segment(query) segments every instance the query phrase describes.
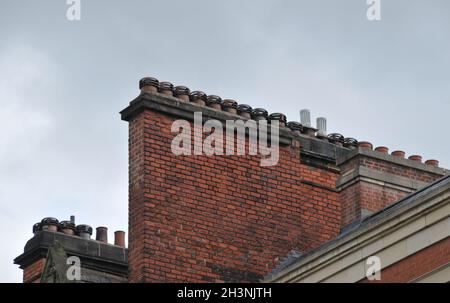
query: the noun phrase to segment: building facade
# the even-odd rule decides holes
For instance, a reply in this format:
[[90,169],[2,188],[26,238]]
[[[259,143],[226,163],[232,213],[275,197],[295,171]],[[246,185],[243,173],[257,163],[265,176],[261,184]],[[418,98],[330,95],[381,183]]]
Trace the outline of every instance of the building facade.
[[[312,127],[307,118],[300,122],[287,122],[285,114],[276,113],[269,116],[265,110],[212,96],[151,78],[145,78],[140,81],[141,94],[121,112],[121,118],[129,124],[129,229],[128,248],[120,253],[121,270],[109,272],[122,277],[125,268],[127,282],[251,282],[266,281],[281,282],[320,281],[363,282],[366,258],[379,253],[386,282],[408,282],[440,269],[448,260],[449,212],[447,191],[435,190],[436,184],[445,189],[448,171],[439,167],[436,160],[423,161],[417,154],[406,158],[403,151],[388,152],[386,147],[375,148],[368,142],[361,142],[335,133],[327,135],[323,130]],[[197,139],[204,142],[211,133],[194,123],[196,113],[200,113],[204,123],[214,120],[223,124],[223,142],[232,142],[234,152],[238,148],[235,135],[239,129],[226,132],[226,121],[257,121],[256,126],[265,120],[277,121],[279,157],[277,165],[260,166],[262,154],[227,155],[222,144],[223,154],[176,155],[173,151],[173,140],[180,132],[172,126],[181,119],[190,126],[189,146],[195,149]],[[34,254],[27,243],[24,254],[15,260],[27,273],[32,271],[37,276],[45,263],[45,252],[33,262],[24,262],[25,257]],[[441,261],[422,270],[410,269],[411,275],[399,277],[400,268],[408,268],[431,254],[444,254]],[[439,227],[426,232],[436,206],[441,205]],[[444,200],[435,205],[419,202],[424,192],[442,195],[432,201]],[[407,252],[395,246],[397,242],[387,242],[388,235],[405,243]],[[399,223],[400,218],[412,215],[417,221]],[[438,230],[443,232],[432,241],[425,236]],[[80,238],[75,231],[74,239],[98,243],[98,241]],[[417,231],[410,230],[408,223],[418,227]],[[247,137],[245,148],[249,151],[251,145]],[[250,127],[243,130],[249,135],[254,130]],[[38,230],[31,242],[42,235]],[[309,276],[305,275],[312,268],[316,271]],[[439,274],[445,276],[447,272],[443,267]],[[405,206],[415,204],[414,210]],[[214,141],[214,148],[222,142]],[[96,259],[101,261],[104,257],[97,255]],[[329,258],[330,263],[319,263]],[[413,248],[411,243],[420,243]],[[347,255],[342,248],[349,249]]]

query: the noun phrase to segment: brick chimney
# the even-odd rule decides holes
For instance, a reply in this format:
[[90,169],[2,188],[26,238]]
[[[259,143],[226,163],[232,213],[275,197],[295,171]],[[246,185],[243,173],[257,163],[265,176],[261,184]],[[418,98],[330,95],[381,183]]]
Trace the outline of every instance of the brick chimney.
[[[98,283],[127,282],[128,269],[127,250],[124,246],[124,232],[118,231],[120,239],[113,245],[107,243],[106,227],[98,227],[97,240],[91,239],[92,229],[89,225],[82,224],[76,226],[74,217],[69,221],[59,221],[55,218],[48,217],[33,225],[33,236],[26,244],[23,253],[13,261],[23,269],[23,283],[56,282],[60,283],[77,282],[94,282]],[[69,266],[74,264],[67,258],[75,256],[80,262],[80,280],[68,278],[67,273]]]
[[433,161],[424,164],[418,161],[418,156],[414,156],[410,159],[405,159],[405,152],[401,151],[395,151],[390,155],[387,147],[379,147],[372,151],[372,144],[365,142],[360,142],[360,148],[347,153],[338,159],[338,165],[341,170],[341,175],[337,183],[337,189],[341,192],[342,214],[342,227],[344,228],[350,224],[359,221],[365,217],[399,200],[409,194],[422,188],[447,174],[447,170],[437,167],[437,163]]
[[[428,165],[387,154],[385,149],[373,150],[372,144],[348,137],[335,133],[326,136],[326,128],[323,118],[316,129],[311,124],[310,111],[301,110],[301,122],[288,121],[286,115],[279,113],[269,115],[266,110],[216,96],[210,96],[199,90],[192,92],[188,101],[186,97],[191,90],[183,86],[173,96],[156,91],[158,80],[151,78],[141,81],[141,94],[121,112],[121,118],[129,123],[129,282],[258,282],[291,251],[306,252],[338,236],[345,227],[353,223],[446,174],[446,170],[436,167],[438,161],[430,161]],[[172,139],[179,133],[171,131],[173,122],[179,119],[185,119],[193,132],[194,112],[201,112],[204,121],[212,118],[219,121],[255,119],[258,123],[267,119],[276,120],[282,125],[279,129],[280,158],[277,165],[265,167],[259,166],[261,155],[175,155],[171,149]],[[236,139],[226,136],[225,141]]]

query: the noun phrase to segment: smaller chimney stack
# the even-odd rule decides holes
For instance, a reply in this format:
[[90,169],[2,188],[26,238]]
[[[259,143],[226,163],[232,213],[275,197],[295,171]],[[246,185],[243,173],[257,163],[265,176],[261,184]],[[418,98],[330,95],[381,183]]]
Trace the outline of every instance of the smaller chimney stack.
[[115,231],[114,234],[115,236],[114,245],[122,247],[125,247],[125,232],[123,231]]
[[101,242],[108,243],[107,234],[107,227],[97,227],[96,230],[96,240]]
[[300,111],[301,124],[304,126],[309,127],[311,127],[311,120],[310,111],[308,109],[304,109]]
[[320,137],[326,137],[327,135],[327,119],[324,117],[321,117],[317,118],[317,130],[318,128],[317,136]]
[[76,216],[72,215],[70,217],[70,222],[74,224],[75,224],[75,217]]

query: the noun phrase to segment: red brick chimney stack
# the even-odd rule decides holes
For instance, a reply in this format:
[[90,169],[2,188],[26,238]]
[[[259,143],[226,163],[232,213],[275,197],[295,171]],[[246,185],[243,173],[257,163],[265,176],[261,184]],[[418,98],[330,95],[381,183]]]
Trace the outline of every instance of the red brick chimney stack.
[[[405,159],[405,152],[394,151],[390,156],[388,148],[382,146],[374,149],[370,142],[361,142],[334,132],[326,136],[311,125],[310,111],[301,110],[301,122],[289,121],[284,114],[276,113],[268,116],[267,110],[245,104],[196,91],[190,93],[188,103],[189,88],[176,87],[173,97],[156,90],[158,79],[145,77],[140,84],[142,93],[121,112],[122,119],[129,122],[129,256],[130,282],[256,282],[266,275],[283,258],[292,250],[305,253],[345,231],[347,227],[445,175],[447,171],[438,167],[438,162],[432,159],[424,163],[416,157]],[[178,119],[185,119],[192,124],[194,112],[201,111],[204,119],[227,120],[276,120],[280,122],[280,155],[278,164],[272,167],[259,167],[259,156],[175,156],[171,150],[171,142],[176,134],[171,132],[171,124]]]
[[[23,283],[37,283],[41,281],[41,276],[45,268],[50,247],[54,246],[57,241],[61,245],[67,257],[73,256],[80,257],[82,281],[87,282],[128,282],[128,253],[125,247],[125,232],[121,231],[115,232],[115,245],[108,244],[106,227],[97,227],[96,241],[91,239],[92,229],[89,225],[75,225],[75,219],[72,215],[70,220],[58,221],[58,219],[51,217],[44,218],[40,222],[33,225],[33,237],[29,240],[25,246],[23,254],[14,259],[14,263],[19,264],[21,269],[23,269]],[[58,268],[64,268],[65,264],[59,264]]]

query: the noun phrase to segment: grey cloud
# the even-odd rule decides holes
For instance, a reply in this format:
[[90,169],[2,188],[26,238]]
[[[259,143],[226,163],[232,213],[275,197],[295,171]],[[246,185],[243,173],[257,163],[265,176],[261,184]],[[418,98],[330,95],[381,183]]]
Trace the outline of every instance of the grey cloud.
[[449,1],[382,0],[382,22],[367,22],[365,0],[338,1],[330,0],[300,1],[132,1],[82,0],[82,21],[69,23],[65,18],[66,1],[3,0],[0,5],[0,141],[0,218],[3,226],[15,226],[0,232],[10,245],[0,251],[0,269],[3,281],[21,281],[21,272],[12,263],[31,234],[31,225],[37,220],[48,215],[66,218],[73,213],[86,224],[109,226],[111,230],[127,228],[127,126],[117,115],[137,93],[137,82],[141,76],[150,75],[253,105],[287,113],[289,120],[298,120],[300,108],[310,108],[315,116],[328,116],[330,129],[360,139],[440,160],[443,166],[450,167],[449,142],[443,139],[448,131],[450,63]]

